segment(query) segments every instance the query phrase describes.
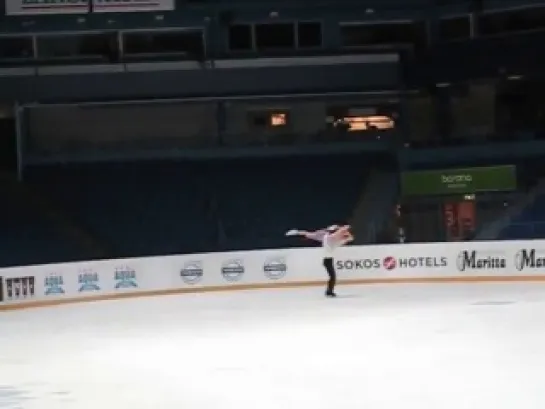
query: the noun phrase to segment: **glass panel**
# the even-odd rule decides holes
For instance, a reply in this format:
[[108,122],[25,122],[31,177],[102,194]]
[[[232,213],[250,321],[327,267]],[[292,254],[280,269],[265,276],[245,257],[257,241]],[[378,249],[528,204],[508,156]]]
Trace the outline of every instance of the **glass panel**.
[[470,38],[470,22],[469,15],[466,16],[454,17],[440,20],[439,25],[439,34],[440,40],[445,41],[450,41],[466,39]]
[[298,48],[317,48],[322,46],[322,28],[321,23],[317,22],[302,22],[298,24]]
[[33,48],[33,42],[31,37],[13,37],[0,37],[0,59],[28,59],[32,58],[34,53]]
[[411,44],[417,46],[427,43],[427,35],[425,23],[415,22],[409,22],[407,23],[364,24],[357,24],[341,25],[341,37],[342,45],[346,47],[356,47],[377,45]]
[[179,57],[184,55],[188,58],[199,58],[204,55],[204,51],[203,30],[185,30],[183,31],[161,31],[129,32],[123,32],[123,48],[125,56],[140,56],[151,55],[155,56],[162,55],[175,55]]
[[452,136],[459,137],[484,138],[493,133],[495,122],[495,104],[496,92],[494,84],[483,84],[468,85],[467,92],[462,92],[458,95],[453,95],[451,104],[453,125]]
[[530,7],[524,9],[485,14],[481,15],[478,20],[479,33],[482,35],[492,35],[540,29],[545,28],[545,7]]
[[252,32],[252,27],[249,25],[233,25],[229,27],[229,49],[232,51],[249,51],[253,49]]
[[45,60],[52,59],[82,59],[110,61],[116,59],[118,47],[117,33],[94,33],[92,34],[74,34],[52,35],[37,36],[37,45],[38,57]]
[[181,147],[201,147],[213,145],[216,140],[217,131],[216,116],[216,105],[212,103],[173,103],[171,104],[142,104],[95,106],[41,106],[28,109],[28,127],[29,137],[26,142],[26,148],[34,154],[42,154],[91,152],[117,152],[152,149],[165,149]]
[[407,141],[418,146],[418,144],[426,145],[434,139],[436,128],[435,113],[434,104],[432,98],[429,94],[422,94],[424,95],[412,96],[407,99],[407,117],[410,135],[407,137]]
[[290,23],[282,23],[278,24],[260,24],[255,26],[256,46],[258,50],[286,49],[295,48],[295,31],[294,24]]
[[498,113],[495,120],[497,132],[503,133],[513,139],[524,137],[528,137],[537,131],[539,136],[543,137],[543,129],[545,129],[545,104],[542,97],[545,90],[545,84],[538,81],[506,81],[500,84],[497,94],[497,107]]
[[350,132],[390,130],[396,127],[396,119],[398,115],[396,106],[371,106],[367,107],[329,107],[326,121],[331,128],[339,129]]

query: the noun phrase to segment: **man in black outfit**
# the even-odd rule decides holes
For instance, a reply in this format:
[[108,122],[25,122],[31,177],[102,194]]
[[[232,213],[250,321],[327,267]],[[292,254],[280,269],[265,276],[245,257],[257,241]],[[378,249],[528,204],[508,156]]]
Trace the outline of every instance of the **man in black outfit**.
[[326,296],[331,297],[335,297],[334,289],[336,284],[336,274],[334,266],[334,259],[331,257],[327,257],[323,259],[323,265],[325,268],[329,277],[328,284],[327,282]]

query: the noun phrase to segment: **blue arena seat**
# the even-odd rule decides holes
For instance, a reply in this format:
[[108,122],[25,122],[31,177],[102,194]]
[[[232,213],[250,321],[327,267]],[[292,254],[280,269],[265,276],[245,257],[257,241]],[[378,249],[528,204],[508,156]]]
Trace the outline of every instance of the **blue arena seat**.
[[51,199],[84,229],[101,240],[115,257],[126,257],[273,247],[283,247],[303,244],[290,242],[284,236],[285,231],[295,227],[312,229],[322,227],[326,224],[347,222],[359,197],[372,162],[364,156],[351,154],[325,157],[300,157],[195,161],[149,162],[90,165],[43,166],[30,169],[27,175],[27,182]]

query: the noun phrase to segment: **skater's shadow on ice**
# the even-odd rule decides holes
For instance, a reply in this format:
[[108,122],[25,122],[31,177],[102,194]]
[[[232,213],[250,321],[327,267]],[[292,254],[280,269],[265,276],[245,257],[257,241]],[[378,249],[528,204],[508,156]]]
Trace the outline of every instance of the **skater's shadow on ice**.
[[352,299],[363,298],[363,295],[361,294],[337,294],[336,299]]

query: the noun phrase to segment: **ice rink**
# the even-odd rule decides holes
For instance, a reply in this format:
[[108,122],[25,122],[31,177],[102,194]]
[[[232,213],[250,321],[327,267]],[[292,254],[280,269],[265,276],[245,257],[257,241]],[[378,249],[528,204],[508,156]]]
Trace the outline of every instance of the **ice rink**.
[[0,408],[45,409],[191,409],[198,408],[245,409],[543,409],[545,405],[545,284],[463,284],[339,286],[339,299],[325,299],[320,288],[198,294],[80,304],[0,313]]

